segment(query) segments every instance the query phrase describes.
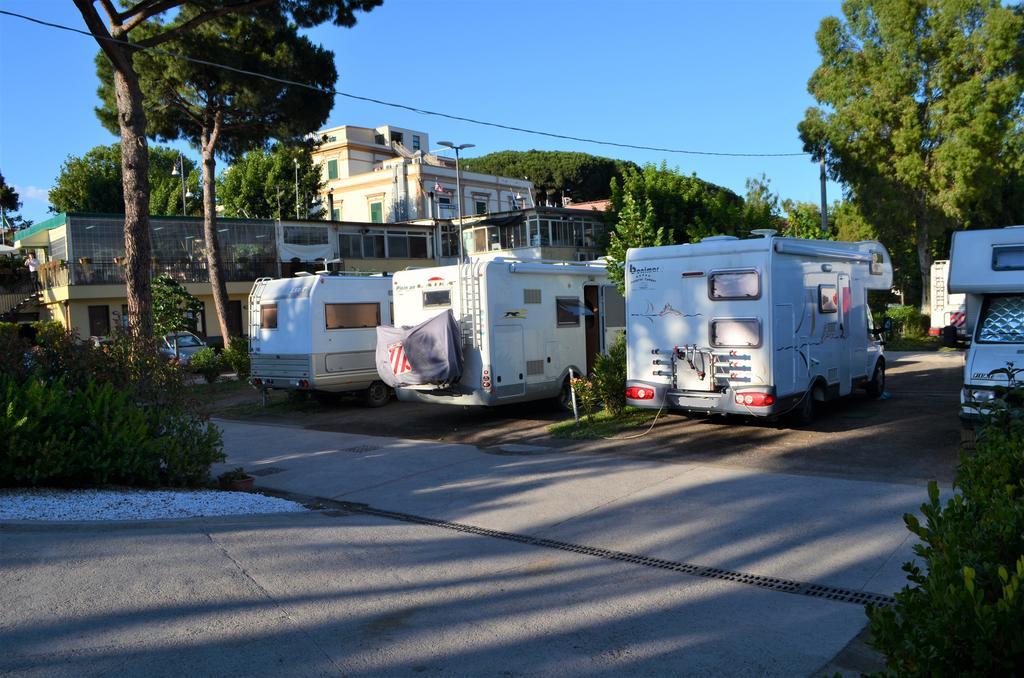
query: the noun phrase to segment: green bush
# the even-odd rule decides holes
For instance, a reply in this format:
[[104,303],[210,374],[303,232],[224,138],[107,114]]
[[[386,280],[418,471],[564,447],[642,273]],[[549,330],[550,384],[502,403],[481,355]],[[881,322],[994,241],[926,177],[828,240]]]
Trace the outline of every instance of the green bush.
[[[40,332],[34,347],[24,341],[16,345],[22,370],[0,371],[0,486],[58,485],[83,487],[107,484],[192,486],[206,482],[211,464],[223,459],[220,432],[203,417],[185,384],[181,370],[161,359],[155,348],[121,333],[114,336],[113,343],[100,350],[51,327]],[[0,329],[0,342],[10,334]]]
[[929,483],[929,501],[922,506],[924,525],[912,514],[904,517],[908,527],[921,541],[914,549],[925,566],[903,565],[911,585],[896,593],[896,606],[868,608],[874,647],[885,653],[888,670],[897,675],[1016,675],[1024,665],[1024,412],[1020,408],[1020,396],[1012,394],[994,408],[979,431],[976,451],[962,453],[954,485],[960,491],[942,506],[936,483]]
[[611,414],[616,416],[622,413],[626,406],[625,392],[626,386],[626,343],[624,335],[620,335],[608,349],[607,354],[600,354],[596,357],[594,369],[593,380],[598,399]]
[[885,311],[885,316],[893,321],[895,329],[901,336],[915,338],[927,335],[930,324],[930,318],[920,312],[916,306],[903,305],[901,306],[892,306]]
[[600,402],[596,390],[592,381],[578,377],[573,379],[571,383],[576,402],[578,412],[583,416],[588,418],[594,414]]
[[206,347],[193,354],[189,362],[189,366],[192,371],[196,373],[201,374],[207,383],[214,383],[219,376],[222,368],[222,362],[220,356],[217,355],[212,348]]
[[229,346],[222,351],[221,358],[226,366],[236,373],[240,380],[247,380],[250,374],[250,366],[249,343],[247,337],[232,337]]

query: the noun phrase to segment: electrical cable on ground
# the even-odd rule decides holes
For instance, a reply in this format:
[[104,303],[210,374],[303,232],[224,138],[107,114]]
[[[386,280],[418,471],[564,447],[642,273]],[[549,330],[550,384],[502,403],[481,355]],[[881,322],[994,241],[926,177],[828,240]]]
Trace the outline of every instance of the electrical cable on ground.
[[545,137],[612,147],[689,155],[723,157],[808,157],[812,154],[804,152],[772,153],[698,151],[608,141],[544,131],[488,121],[425,109],[413,106],[350,93],[273,76],[172,52],[155,47],[144,47],[130,41],[107,36],[97,35],[88,31],[6,10],[0,10],[0,15],[9,16],[47,27],[83,35],[96,39],[128,46],[140,51],[146,51],[189,62],[221,69],[286,85],[300,87],[318,92],[412,112],[417,114],[438,117],[472,124]]

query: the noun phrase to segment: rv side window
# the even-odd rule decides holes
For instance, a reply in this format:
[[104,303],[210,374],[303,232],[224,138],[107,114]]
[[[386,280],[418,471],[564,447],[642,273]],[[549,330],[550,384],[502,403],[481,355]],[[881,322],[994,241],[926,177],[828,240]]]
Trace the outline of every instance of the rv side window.
[[451,290],[436,290],[434,291],[427,291],[423,292],[423,307],[445,307],[451,305]]
[[750,319],[716,319],[711,322],[711,345],[717,347],[733,347],[748,348],[761,346],[760,321],[752,318]]
[[756,299],[760,297],[760,290],[759,275],[756,270],[717,272],[709,274],[709,295],[711,299],[724,300]]
[[978,341],[982,343],[1024,343],[1024,296],[1018,295],[1001,295],[987,297],[982,310],[977,337]]
[[992,264],[992,268],[997,271],[1018,270],[1024,270],[1024,247],[1018,246],[993,246]]
[[580,322],[580,317],[589,313],[583,307],[579,298],[575,297],[558,297],[556,300],[556,323],[558,327],[564,327],[579,326]]
[[278,309],[277,304],[264,304],[260,306],[260,329],[277,329],[278,325]]
[[325,305],[326,330],[370,328],[380,325],[380,305],[375,303],[335,303]]
[[819,311],[822,313],[836,313],[838,309],[838,300],[837,289],[835,285],[819,285]]

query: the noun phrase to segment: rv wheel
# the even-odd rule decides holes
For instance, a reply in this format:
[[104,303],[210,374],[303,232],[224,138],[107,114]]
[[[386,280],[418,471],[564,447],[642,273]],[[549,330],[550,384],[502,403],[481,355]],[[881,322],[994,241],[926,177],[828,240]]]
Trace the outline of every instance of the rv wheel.
[[883,360],[879,360],[876,365],[872,378],[865,386],[866,393],[871,398],[879,398],[885,390],[885,366]]
[[567,377],[564,381],[558,396],[555,397],[554,400],[559,410],[567,412],[571,412],[573,411],[570,379]]
[[792,414],[792,418],[794,423],[799,426],[809,425],[813,422],[815,413],[815,404],[814,389],[812,386],[804,395]]
[[386,405],[391,400],[391,390],[387,385],[380,381],[374,381],[371,385],[365,392],[364,396],[365,404],[370,407],[374,408]]

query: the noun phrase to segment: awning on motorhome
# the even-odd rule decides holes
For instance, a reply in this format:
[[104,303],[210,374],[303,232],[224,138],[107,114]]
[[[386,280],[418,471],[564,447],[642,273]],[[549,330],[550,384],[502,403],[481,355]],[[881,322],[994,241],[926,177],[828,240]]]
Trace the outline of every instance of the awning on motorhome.
[[515,214],[513,215],[489,217],[481,220],[466,224],[467,228],[482,226],[506,226],[518,224],[523,222],[525,218],[522,214]]

